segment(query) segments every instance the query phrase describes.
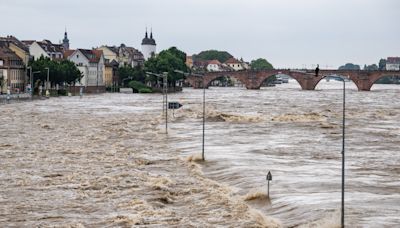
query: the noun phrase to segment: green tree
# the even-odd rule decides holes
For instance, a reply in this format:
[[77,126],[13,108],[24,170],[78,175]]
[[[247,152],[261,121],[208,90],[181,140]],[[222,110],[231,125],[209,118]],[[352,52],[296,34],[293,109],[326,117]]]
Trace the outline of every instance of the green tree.
[[129,65],[127,65],[118,68],[118,72],[120,83],[120,85],[123,81],[126,85],[127,79],[128,79],[141,82],[144,83],[145,81],[145,76],[146,76],[143,68],[139,66],[137,66],[133,68]]
[[378,66],[379,70],[385,70],[386,68],[386,59],[380,59],[379,64],[379,68]]
[[378,66],[375,64],[371,64],[373,65],[364,65],[364,70],[371,71],[373,71],[378,70]]
[[119,84],[126,84],[128,78],[133,78],[134,70],[130,65],[126,65],[118,68]]
[[[41,56],[39,59],[31,61],[29,64],[32,68],[32,71],[40,71],[40,74],[35,74],[34,79],[36,85],[37,80],[43,82],[47,80],[47,74],[49,73],[49,80],[53,86],[57,84],[61,85],[65,83],[71,85],[75,84],[77,82],[82,78],[82,74],[79,70],[74,63],[68,60],[63,60],[60,62],[52,60],[46,57]],[[47,67],[49,71],[48,73]]]
[[351,63],[347,63],[344,65],[339,67],[338,69],[341,70],[359,70],[361,69],[359,65],[356,65]]
[[193,55],[193,60],[204,60],[202,61],[211,60],[217,60],[223,63],[228,60],[228,59],[233,57],[231,54],[225,51],[211,50],[205,50],[207,51],[203,51],[196,55]]
[[59,67],[60,80],[70,85],[75,85],[76,82],[80,81],[83,76],[79,69],[76,67],[74,63],[68,60],[64,60],[60,62]]
[[274,69],[271,63],[269,63],[266,59],[260,58],[259,58],[255,60],[252,60],[250,66],[251,64],[251,69],[254,70],[263,70]]
[[[147,71],[160,74],[164,72],[168,72],[168,81],[170,85],[175,86],[175,82],[184,78],[182,74],[174,72],[174,70],[178,70],[186,72],[188,71],[187,67],[185,63],[186,59],[186,54],[175,47],[172,47],[168,49],[161,51],[158,56],[150,58],[146,61],[144,66],[144,70]],[[147,81],[154,82],[159,81],[163,81],[159,77],[152,76],[147,77]]]

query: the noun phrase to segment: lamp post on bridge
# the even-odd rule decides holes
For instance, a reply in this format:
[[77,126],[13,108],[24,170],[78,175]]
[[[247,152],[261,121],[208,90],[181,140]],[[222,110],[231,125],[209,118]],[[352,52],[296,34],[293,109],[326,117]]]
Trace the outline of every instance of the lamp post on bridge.
[[146,72],[147,75],[156,76],[154,77],[162,78],[163,80],[163,112],[165,109],[165,126],[166,134],[168,134],[168,94],[168,72],[163,72],[163,74],[159,74],[151,72]]
[[202,159],[204,162],[205,158],[204,148],[205,140],[205,104],[205,86],[206,88],[205,81],[205,75],[192,73],[187,73],[182,71],[176,70],[175,71],[176,73],[180,73],[185,75],[186,76],[191,76],[200,77],[202,78],[203,92],[203,119],[202,126],[203,124],[202,133]]

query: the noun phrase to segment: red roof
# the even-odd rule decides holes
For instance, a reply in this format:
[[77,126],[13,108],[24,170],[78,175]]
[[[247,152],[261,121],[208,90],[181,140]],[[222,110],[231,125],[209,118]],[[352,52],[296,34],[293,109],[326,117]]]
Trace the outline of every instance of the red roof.
[[232,57],[230,58],[226,61],[224,62],[227,64],[240,64],[240,62],[236,59]]
[[207,62],[209,63],[207,64],[213,64],[220,65],[221,63],[217,60],[211,60]]
[[65,59],[72,55],[75,51],[76,50],[70,50],[72,49],[64,51],[64,53],[63,54]]
[[97,63],[100,61],[101,55],[102,57],[103,51],[101,50],[97,50],[81,49],[77,49],[82,53],[83,53],[88,60],[92,63]]

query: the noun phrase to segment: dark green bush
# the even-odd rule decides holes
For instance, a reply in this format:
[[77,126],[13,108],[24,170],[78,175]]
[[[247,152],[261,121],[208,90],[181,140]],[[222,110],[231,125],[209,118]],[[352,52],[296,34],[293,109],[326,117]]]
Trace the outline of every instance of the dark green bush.
[[59,89],[61,90],[58,90],[58,95],[62,96],[66,96],[67,94],[67,90],[63,89]]
[[132,88],[134,93],[151,93],[152,91],[151,87],[149,87],[142,83],[138,81],[130,81],[128,85],[131,89]]
[[149,88],[140,88],[139,91],[139,93],[152,93],[152,90]]

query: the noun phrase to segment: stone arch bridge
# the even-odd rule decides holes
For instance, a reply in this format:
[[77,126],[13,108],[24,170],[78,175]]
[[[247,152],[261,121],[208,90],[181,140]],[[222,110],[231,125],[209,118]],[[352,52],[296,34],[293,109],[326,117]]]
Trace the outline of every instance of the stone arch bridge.
[[[388,76],[400,76],[400,71],[373,71],[351,70],[320,70],[318,76],[316,76],[314,70],[291,70],[285,69],[281,70],[277,69],[275,70],[269,70],[255,71],[251,70],[220,72],[209,72],[204,75],[204,77],[206,88],[208,88],[211,82],[222,77],[232,77],[244,84],[247,89],[259,89],[264,81],[273,76],[279,74],[284,74],[290,76],[298,82],[303,90],[314,90],[317,85],[324,77],[338,75],[345,76],[355,83],[359,91],[369,91],[374,83],[381,78]],[[194,88],[202,88],[202,77],[188,76],[185,80]]]

